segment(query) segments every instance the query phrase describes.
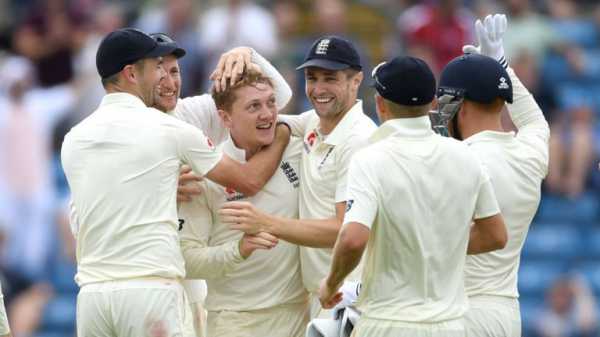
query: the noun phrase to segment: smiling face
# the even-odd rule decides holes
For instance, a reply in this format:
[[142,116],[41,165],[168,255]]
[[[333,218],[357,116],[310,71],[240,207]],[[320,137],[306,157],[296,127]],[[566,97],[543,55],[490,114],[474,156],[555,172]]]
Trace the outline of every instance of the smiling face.
[[306,95],[317,113],[321,118],[334,119],[347,112],[356,103],[358,89],[362,79],[362,72],[349,69],[347,70],[330,70],[314,67],[309,67],[305,69],[306,85]]
[[230,108],[221,112],[225,126],[229,128],[231,135],[237,146],[246,150],[249,155],[256,153],[261,147],[266,146],[272,143],[274,139],[277,114],[277,109],[275,101],[275,95],[272,86],[266,83],[254,83],[235,89],[235,98]]
[[168,55],[163,58],[163,67],[166,73],[165,78],[161,80],[160,86],[156,98],[154,107],[164,112],[170,111],[174,110],[181,92],[181,79],[180,70],[177,59],[174,55]]
[[159,85],[165,77],[165,72],[163,66],[163,60],[162,56],[157,58],[149,58],[143,59],[135,63],[133,66],[137,78],[136,83],[138,87],[140,97],[146,106],[154,106],[158,99],[158,93],[157,95]]

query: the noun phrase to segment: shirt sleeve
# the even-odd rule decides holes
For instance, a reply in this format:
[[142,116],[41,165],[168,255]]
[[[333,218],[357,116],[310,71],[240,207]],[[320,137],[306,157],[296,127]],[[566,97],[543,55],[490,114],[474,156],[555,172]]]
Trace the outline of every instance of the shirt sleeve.
[[244,260],[239,251],[237,239],[218,246],[209,246],[209,242],[214,224],[212,214],[207,195],[206,184],[205,189],[203,194],[195,198],[190,202],[181,205],[179,211],[179,217],[184,221],[180,236],[180,241],[186,268],[186,277],[192,279],[207,279],[223,277],[234,269],[236,265],[240,263]]
[[337,146],[341,147],[336,155],[336,180],[335,203],[347,201],[348,169],[353,155],[366,144],[366,140],[354,137]]
[[224,125],[218,113],[218,110],[211,95],[207,94],[197,96],[189,97],[179,100],[173,112],[173,116],[202,130],[207,137],[216,145],[218,145],[227,140],[229,133],[228,129]]
[[378,211],[378,206],[375,185],[373,181],[374,175],[368,173],[368,168],[361,156],[357,156],[351,162],[348,171],[348,186],[345,217],[343,223],[357,222],[369,228],[371,228]]
[[278,110],[282,110],[288,103],[292,97],[293,93],[288,83],[272,64],[269,62],[262,56],[254,50],[252,52],[251,61],[259,66],[264,75],[272,80],[274,87],[276,104]]
[[477,196],[476,204],[473,219],[479,219],[489,217],[500,213],[500,209],[497,201],[491,180],[483,164],[480,168],[480,179],[479,190]]
[[312,116],[317,116],[313,111],[308,111],[298,115],[279,115],[277,120],[287,123],[290,127],[291,131],[291,135],[297,137],[304,138],[307,128]]
[[193,171],[202,176],[209,172],[221,159],[223,155],[222,152],[216,150],[210,139],[207,138],[202,131],[190,125],[179,122],[180,123],[178,129],[173,132],[177,140],[177,151],[180,159],[185,163],[191,166]]
[[518,140],[528,145],[537,154],[536,163],[537,169],[542,177],[546,176],[548,168],[549,154],[549,145],[550,131],[549,126],[539,106],[531,94],[516,75],[513,69],[509,68],[507,70],[510,77],[513,88],[513,104],[506,104],[511,118],[518,130],[517,137]]

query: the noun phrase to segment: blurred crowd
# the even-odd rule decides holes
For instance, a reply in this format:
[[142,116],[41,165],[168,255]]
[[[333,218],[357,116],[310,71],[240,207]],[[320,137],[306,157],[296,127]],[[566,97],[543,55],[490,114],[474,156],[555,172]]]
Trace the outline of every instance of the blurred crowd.
[[[64,133],[94,110],[104,93],[95,66],[95,54],[101,38],[118,27],[133,26],[148,32],[163,32],[173,37],[188,53],[179,61],[183,79],[182,96],[201,94],[210,88],[208,77],[220,54],[232,47],[243,45],[252,47],[274,63],[291,85],[295,95],[284,113],[297,114],[310,108],[304,94],[304,75],[295,69],[316,37],[334,33],[352,40],[360,49],[366,76],[377,63],[397,55],[409,54],[423,58],[438,72],[450,60],[459,55],[464,44],[473,43],[473,24],[476,19],[495,12],[507,13],[509,21],[505,47],[510,64],[536,98],[550,123],[552,132],[550,166],[543,193],[558,206],[546,206],[550,213],[564,207],[566,215],[579,205],[593,205],[581,210],[591,214],[586,221],[596,228],[600,217],[597,210],[600,179],[597,168],[600,134],[596,116],[600,113],[600,20],[600,4],[593,0],[435,0],[421,1],[399,0],[267,0],[259,1],[241,0],[205,1],[183,0],[114,1],[102,0],[6,0],[0,2],[0,279],[14,336],[73,336],[76,288],[72,280],[75,269],[75,246],[68,224],[68,189],[60,165],[60,147]],[[524,311],[525,335],[538,337],[597,336],[599,316],[594,294],[600,293],[600,272],[577,273],[573,268],[580,259],[574,258],[553,278],[544,283],[542,290],[529,294],[537,304],[535,310]],[[360,92],[367,112],[375,119],[372,89],[365,82]],[[537,255],[532,261],[536,263],[545,258]],[[506,128],[512,127],[507,117]]]

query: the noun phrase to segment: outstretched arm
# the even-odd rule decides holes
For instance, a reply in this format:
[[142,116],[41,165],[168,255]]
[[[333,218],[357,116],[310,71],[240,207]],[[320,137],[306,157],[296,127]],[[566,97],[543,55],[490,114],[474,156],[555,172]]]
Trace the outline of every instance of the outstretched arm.
[[298,245],[322,248],[330,248],[334,245],[340,229],[344,214],[345,202],[336,203],[336,217],[325,219],[295,219],[287,218],[266,213],[258,209],[252,204],[248,202],[229,202],[224,204],[219,212],[223,222],[230,225],[230,229],[243,231],[249,233],[268,232],[284,240]]

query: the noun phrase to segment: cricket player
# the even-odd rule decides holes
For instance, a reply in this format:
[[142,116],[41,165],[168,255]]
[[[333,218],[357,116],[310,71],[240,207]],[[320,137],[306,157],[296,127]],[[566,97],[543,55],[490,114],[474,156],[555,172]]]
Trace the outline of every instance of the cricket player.
[[383,123],[373,136],[374,143],[359,151],[352,159],[348,175],[348,198],[344,224],[334,248],[333,260],[329,274],[321,283],[320,300],[324,307],[332,307],[341,300],[341,293],[337,292],[346,276],[357,266],[366,246],[368,246],[358,306],[362,314],[352,334],[357,337],[448,336],[466,336],[462,319],[468,306],[464,286],[465,253],[481,253],[502,248],[506,243],[506,231],[489,177],[477,158],[464,143],[433,133],[428,115],[436,91],[434,75],[424,61],[411,57],[399,57],[377,67],[374,71],[377,113]]
[[[502,15],[487,16],[483,22],[477,20],[475,27],[480,47],[466,46],[465,51],[471,53],[453,60],[444,69],[441,75],[438,96],[453,97],[452,102],[463,101],[457,105],[449,128],[454,138],[463,140],[487,167],[508,231],[508,244],[504,249],[478,255],[468,255],[465,267],[465,285],[470,304],[470,308],[465,317],[467,335],[475,337],[521,337],[521,322],[518,298],[517,279],[521,251],[530,225],[540,202],[542,181],[547,174],[550,130],[542,112],[532,96],[516,76],[511,67],[505,70],[500,63],[507,67],[503,46],[503,35],[507,26],[506,16]],[[503,131],[500,120],[502,107],[506,106],[518,133]]]
[[[206,278],[208,291],[206,302],[208,313],[208,337],[249,337],[258,336],[281,337],[303,337],[308,318],[308,294],[303,286],[300,271],[299,246],[282,241],[267,233],[253,235],[230,229],[228,225],[221,222],[217,212],[225,202],[236,200],[245,200],[282,217],[297,218],[300,166],[302,144],[299,138],[293,137],[284,153],[278,170],[261,191],[252,197],[212,181],[204,181],[204,192],[189,203],[182,203],[179,215],[186,221],[181,236],[181,244],[185,260],[188,278]],[[272,80],[248,68],[240,81],[226,87],[221,91],[213,90],[213,97],[224,124],[230,132],[230,137],[223,145],[223,152],[243,163],[273,141],[278,108]],[[277,79],[282,82],[279,87],[287,85],[281,77]]]
[[8,320],[4,303],[4,298],[0,285],[0,336],[5,337],[9,337],[11,336],[10,331]]
[[[228,130],[223,124],[212,96],[208,94],[180,99],[180,91],[182,80],[178,60],[186,54],[185,50],[178,46],[176,42],[164,33],[149,34],[158,44],[169,46],[174,49],[172,53],[163,57],[163,66],[166,72],[165,78],[161,81],[154,107],[179,119],[187,122],[199,128],[218,146],[230,136]],[[220,74],[218,79],[219,87],[222,79],[230,79],[235,83],[238,79],[236,75],[241,70],[250,68],[263,73],[266,77],[273,78],[274,92],[278,111],[283,108],[291,98],[292,93],[290,88],[281,75],[271,64],[253,49],[245,47],[238,47],[224,54],[220,60],[220,65],[232,64],[227,67],[234,76],[226,73]],[[187,280],[183,283],[190,302],[194,319],[194,325],[197,336],[205,336],[206,320],[204,306],[204,302],[206,295],[206,283],[202,280]],[[186,176],[190,181],[194,181],[193,175],[187,173],[180,176],[178,189],[184,191],[177,196],[182,201],[191,201],[191,195],[200,193],[199,186],[195,184],[185,184]]]
[[[109,33],[100,44],[96,57],[97,68],[107,93],[98,109],[76,126],[66,135],[61,152],[62,164],[71,190],[73,207],[71,217],[76,229],[78,270],[75,279],[80,287],[77,308],[77,333],[81,336],[194,336],[189,305],[180,281],[185,275],[184,261],[179,243],[176,201],[176,192],[180,166],[184,163],[190,165],[194,172],[252,195],[253,180],[259,181],[263,176],[250,178],[248,167],[215,150],[210,140],[198,129],[149,106],[154,106],[159,84],[166,74],[162,66],[162,57],[173,53],[173,47],[160,45],[147,34],[136,29],[126,28]],[[282,153],[290,138],[284,125],[273,143],[273,149]],[[271,175],[280,160],[280,156],[273,166],[260,174]]]
[[[302,164],[300,174],[300,219],[277,216],[246,202],[233,202],[225,204],[222,213],[225,222],[230,223],[232,227],[249,233],[268,232],[282,239],[302,246],[300,252],[303,282],[306,288],[311,294],[311,318],[318,316],[321,310],[318,298],[319,281],[327,274],[331,261],[331,251],[341,225],[346,205],[346,189],[348,165],[352,156],[367,140],[376,127],[373,121],[363,113],[362,101],[357,100],[357,92],[363,78],[359,55],[351,42],[336,36],[326,36],[317,40],[306,55],[304,63],[296,69],[304,70],[306,81],[306,94],[314,109],[297,116],[281,116],[280,118],[292,126],[292,134],[303,137]],[[361,273],[357,271],[351,279],[359,281]]]

